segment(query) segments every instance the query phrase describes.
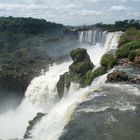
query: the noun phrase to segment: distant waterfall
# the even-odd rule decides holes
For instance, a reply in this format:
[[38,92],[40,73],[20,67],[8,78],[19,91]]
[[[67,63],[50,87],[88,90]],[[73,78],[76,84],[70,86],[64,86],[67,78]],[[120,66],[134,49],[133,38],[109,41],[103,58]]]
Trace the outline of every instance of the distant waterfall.
[[122,35],[123,32],[111,32],[107,33],[105,45],[104,44],[105,52],[106,52],[113,49],[117,49],[116,48],[118,45],[119,40],[121,35]]
[[95,45],[97,44],[95,43],[100,43],[104,45],[106,41],[107,33],[107,31],[92,30],[88,30],[90,31],[83,31],[79,32],[79,41],[82,42],[89,43]]
[[107,51],[109,48],[112,49],[116,48],[121,35],[122,35],[122,32],[115,32],[101,31],[96,29],[94,30],[84,31],[80,31],[79,34],[79,41],[82,42],[88,43],[92,45],[96,45],[98,43],[105,47]]
[[81,47],[87,49],[88,53],[90,56],[91,61],[96,65],[99,66],[100,60],[100,59],[104,53],[109,52],[111,50],[113,50],[117,48],[120,37],[121,36],[123,32],[118,31],[118,32],[99,31],[99,30],[95,29],[97,30],[81,31],[79,33],[79,40],[81,43]]

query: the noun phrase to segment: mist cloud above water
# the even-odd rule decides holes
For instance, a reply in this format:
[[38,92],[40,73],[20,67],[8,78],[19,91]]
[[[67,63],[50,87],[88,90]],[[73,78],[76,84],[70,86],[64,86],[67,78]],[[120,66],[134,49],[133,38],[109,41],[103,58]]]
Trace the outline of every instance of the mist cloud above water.
[[107,23],[110,23],[116,20],[126,19],[126,17],[129,19],[134,18],[139,19],[140,17],[140,10],[139,8],[140,4],[140,0],[88,0],[78,0],[80,1],[74,0],[14,0],[16,1],[8,0],[0,0],[0,16],[20,16],[40,18],[45,18],[46,20],[53,21],[69,25],[90,24],[91,24],[103,21]]

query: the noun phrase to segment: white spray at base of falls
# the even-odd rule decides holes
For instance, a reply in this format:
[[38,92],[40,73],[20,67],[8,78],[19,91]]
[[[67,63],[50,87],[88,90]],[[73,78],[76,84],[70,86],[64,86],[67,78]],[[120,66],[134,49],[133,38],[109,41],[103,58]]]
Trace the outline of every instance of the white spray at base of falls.
[[5,140],[17,138],[22,138],[25,133],[26,129],[28,125],[28,121],[33,119],[36,115],[36,113],[41,112],[46,112],[50,109],[52,104],[54,104],[55,101],[56,103],[56,93],[57,95],[56,86],[58,79],[59,81],[59,76],[67,71],[69,66],[72,63],[70,62],[66,62],[59,64],[55,64],[49,67],[49,70],[45,73],[40,76],[33,79],[28,88],[25,94],[25,98],[22,102],[20,106],[15,110],[12,110],[6,113],[0,115],[0,139]]
[[17,138],[22,138],[25,132],[28,125],[28,121],[33,119],[33,118],[36,114],[38,112],[42,111],[41,109],[37,108],[35,108],[26,98],[16,110],[12,110],[0,115],[0,139],[4,140],[8,140],[14,138],[12,139]]

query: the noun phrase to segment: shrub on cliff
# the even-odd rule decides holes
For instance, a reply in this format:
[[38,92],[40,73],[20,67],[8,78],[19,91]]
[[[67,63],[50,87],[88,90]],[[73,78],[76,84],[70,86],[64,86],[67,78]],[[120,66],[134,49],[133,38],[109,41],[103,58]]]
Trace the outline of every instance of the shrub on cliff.
[[140,41],[132,41],[128,43],[127,43],[117,50],[116,53],[117,58],[126,58],[130,55],[129,54],[132,50],[139,49],[140,47]]
[[135,57],[140,56],[140,49],[135,49],[137,50],[134,50],[130,52],[128,57],[130,61],[134,61]]
[[106,68],[107,69],[111,69],[116,63],[116,59],[114,55],[110,54],[104,54],[101,59],[100,64],[101,66]]
[[70,72],[75,73],[81,75],[83,75],[88,71],[92,69],[93,69],[93,64],[89,61],[82,61],[84,62],[80,62],[76,64],[74,63],[68,68],[70,68]]
[[118,47],[121,47],[125,44],[132,41],[140,41],[140,31],[135,29],[136,28],[131,28],[127,29],[127,30],[121,37],[119,41],[119,43]]
[[88,60],[86,61],[90,60],[88,53],[87,55],[87,50],[83,48],[79,48],[70,52],[70,55],[73,61],[73,63],[78,63],[83,61],[84,60]]
[[95,78],[104,74],[108,71],[107,70],[105,67],[101,67],[97,68],[94,72],[91,71],[87,72],[86,76],[86,80],[85,81],[86,85],[90,85]]

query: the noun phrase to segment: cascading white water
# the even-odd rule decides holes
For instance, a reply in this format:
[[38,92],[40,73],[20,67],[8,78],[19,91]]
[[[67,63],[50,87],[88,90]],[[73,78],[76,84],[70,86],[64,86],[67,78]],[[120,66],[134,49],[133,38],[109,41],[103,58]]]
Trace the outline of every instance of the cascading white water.
[[[65,127],[70,120],[72,114],[77,105],[87,99],[87,95],[92,92],[100,88],[101,85],[103,85],[106,78],[106,76],[102,76],[93,83],[89,89],[89,87],[82,89],[78,89],[78,85],[72,83],[70,90],[68,95],[64,97],[60,102],[56,102],[57,94],[56,85],[60,75],[66,72],[71,62],[65,62],[58,65],[54,64],[54,65],[50,67],[48,71],[40,76],[34,79],[29,86],[26,92],[26,97],[25,99],[16,111],[13,111],[6,114],[0,116],[0,137],[4,140],[12,138],[21,138],[24,134],[29,121],[35,116],[37,112],[46,112],[49,114],[42,119],[42,120],[35,128],[32,132],[33,140],[57,140],[63,132]],[[93,63],[96,65],[98,65],[101,57],[108,49],[104,48],[104,44],[110,44],[109,49],[111,49],[114,43],[109,42],[118,42],[118,37],[115,32],[110,38],[107,32],[95,31],[90,31],[87,33],[81,31],[79,40],[89,42],[87,43],[93,44],[88,46],[84,46],[87,50]],[[17,131],[20,130],[20,132]]]
[[[32,132],[32,140],[58,140],[60,136],[61,136],[64,131],[64,127],[67,125],[70,120],[75,108],[76,108],[79,103],[84,102],[87,98],[88,94],[92,93],[93,92],[103,85],[106,80],[106,75],[104,75],[99,78],[95,80],[91,86],[92,87],[87,87],[83,89],[78,89],[80,90],[75,91],[73,89],[69,89],[74,91],[73,93],[74,94],[68,94],[70,95],[66,96],[59,102],[49,111],[47,116],[42,119],[41,121],[35,128]],[[95,94],[95,98],[97,96],[100,96]]]
[[122,35],[123,32],[111,32],[107,34],[107,37],[104,48],[105,48],[105,52],[107,52],[113,49],[117,49],[116,48],[118,45],[119,40],[121,35]]
[[31,83],[27,89],[25,96],[33,104],[37,106],[41,107],[46,111],[56,102],[57,96],[57,90],[56,86],[59,79],[59,76],[63,74],[67,71],[68,71],[69,65],[72,63],[70,62],[65,62],[58,65],[54,64],[53,66],[49,67],[49,70],[47,72],[40,76],[34,79]]

